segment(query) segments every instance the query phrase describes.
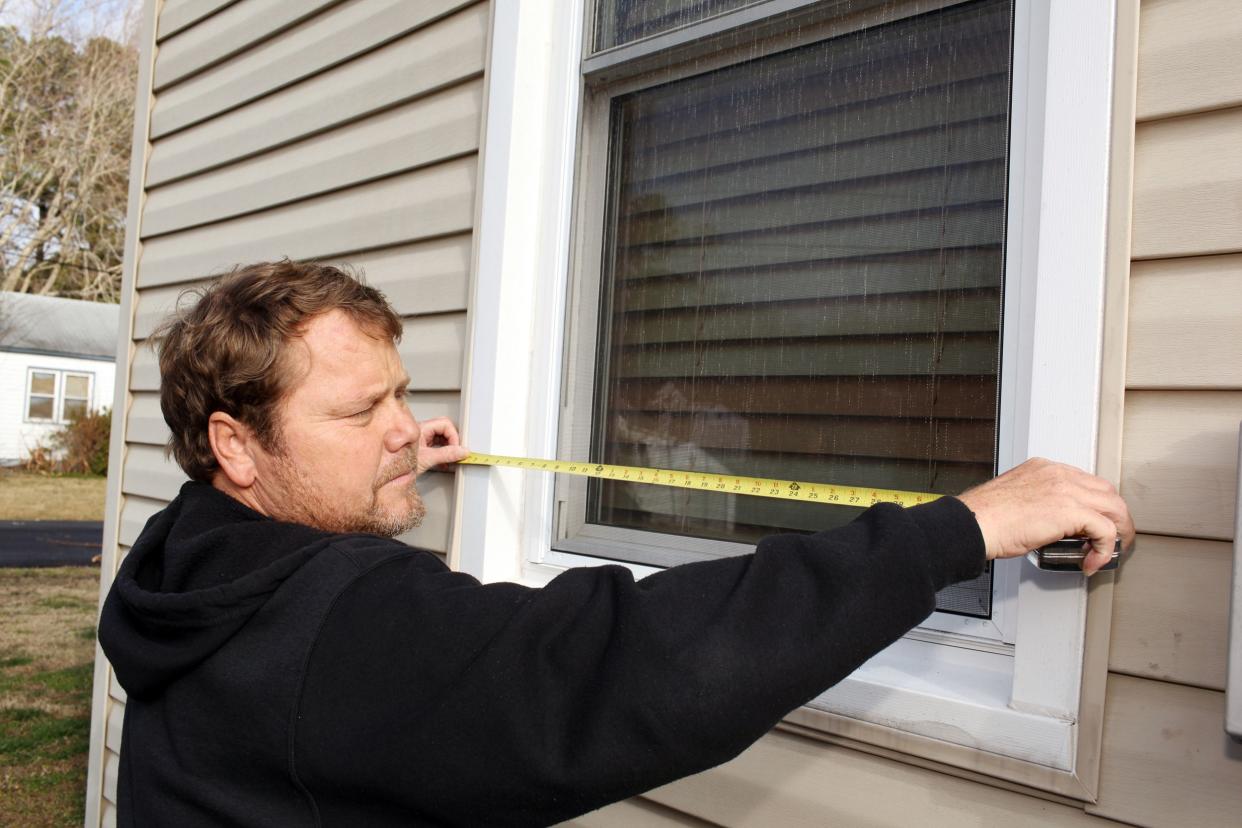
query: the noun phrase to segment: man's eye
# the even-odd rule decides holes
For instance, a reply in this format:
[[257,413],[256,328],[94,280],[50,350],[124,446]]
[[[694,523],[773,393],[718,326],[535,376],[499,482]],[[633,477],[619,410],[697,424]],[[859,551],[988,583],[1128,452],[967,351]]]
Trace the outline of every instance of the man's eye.
[[370,414],[375,406],[369,406],[366,408],[361,410],[354,413],[349,416],[356,418],[360,418]]

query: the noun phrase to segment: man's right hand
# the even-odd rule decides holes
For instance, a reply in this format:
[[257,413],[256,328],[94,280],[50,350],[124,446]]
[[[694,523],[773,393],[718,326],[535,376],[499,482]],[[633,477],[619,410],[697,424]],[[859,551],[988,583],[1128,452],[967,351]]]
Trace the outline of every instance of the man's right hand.
[[1015,557],[1062,538],[1087,537],[1093,548],[1083,561],[1083,572],[1092,574],[1110,560],[1117,537],[1127,549],[1133,542],[1135,530],[1128,508],[1111,482],[1071,466],[1037,458],[1028,461],[990,481],[964,492],[959,498],[975,515],[984,539],[988,559]]

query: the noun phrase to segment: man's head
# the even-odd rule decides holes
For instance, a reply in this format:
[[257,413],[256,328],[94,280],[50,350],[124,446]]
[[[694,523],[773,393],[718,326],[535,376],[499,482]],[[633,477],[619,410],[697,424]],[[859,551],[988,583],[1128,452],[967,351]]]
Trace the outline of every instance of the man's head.
[[418,524],[424,507],[414,486],[420,431],[404,400],[408,380],[394,345],[401,335],[401,322],[380,293],[332,266],[283,261],[238,268],[200,291],[197,303],[177,313],[154,334],[159,350],[162,411],[171,431],[169,450],[190,478],[212,484],[268,516],[339,532],[361,531],[392,535]]

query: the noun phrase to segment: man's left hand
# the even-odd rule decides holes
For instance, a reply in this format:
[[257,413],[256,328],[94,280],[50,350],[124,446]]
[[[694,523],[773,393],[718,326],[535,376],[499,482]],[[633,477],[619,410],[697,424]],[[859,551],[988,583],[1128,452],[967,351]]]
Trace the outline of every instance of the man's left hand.
[[447,471],[451,470],[451,466],[466,457],[470,452],[460,444],[460,438],[456,426],[447,417],[439,417],[420,422],[421,435],[419,440],[418,463],[418,475],[430,470]]

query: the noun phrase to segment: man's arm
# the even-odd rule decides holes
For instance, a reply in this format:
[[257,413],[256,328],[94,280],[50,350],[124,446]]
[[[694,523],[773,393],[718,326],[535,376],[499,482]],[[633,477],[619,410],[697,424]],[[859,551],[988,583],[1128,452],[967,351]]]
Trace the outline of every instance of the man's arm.
[[1133,528],[1117,493],[1090,476],[1042,461],[1026,465],[962,496],[911,509],[878,505],[847,526],[814,535],[778,535],[763,539],[753,555],[673,567],[635,583],[627,569],[612,567],[571,569],[538,591],[511,584],[482,585],[467,575],[446,571],[428,556],[401,556],[366,573],[338,600],[309,663],[296,743],[297,770],[325,812],[365,800],[377,817],[417,814],[447,824],[536,825],[553,823],[728,760],[758,738],[788,712],[834,684],[930,614],[939,588],[975,576],[987,558],[1012,556],[1070,533],[1132,538]]
[[310,659],[295,741],[298,776],[315,795],[326,822],[365,801],[376,823],[402,813],[445,824],[547,825],[726,761],[764,734],[780,717],[844,677],[932,612],[937,589],[977,574],[985,563],[984,545],[973,517],[959,501],[949,498],[914,510],[880,505],[845,527],[816,535],[777,535],[762,540],[755,554],[670,568],[638,582],[621,566],[569,570],[539,590],[507,584],[481,585],[467,575],[445,571],[427,556],[401,555],[365,574],[337,601]]

